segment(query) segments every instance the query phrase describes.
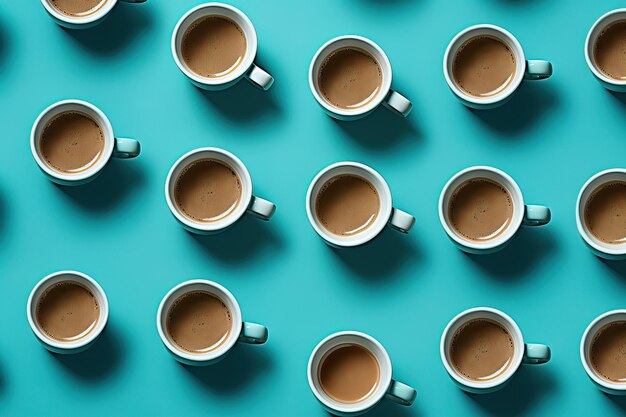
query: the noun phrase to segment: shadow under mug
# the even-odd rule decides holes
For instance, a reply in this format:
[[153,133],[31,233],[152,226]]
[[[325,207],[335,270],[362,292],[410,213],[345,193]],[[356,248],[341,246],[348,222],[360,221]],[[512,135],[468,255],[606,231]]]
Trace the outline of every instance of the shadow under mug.
[[[85,274],[80,272],[66,270],[68,271],[59,271],[51,274],[39,281],[30,293],[27,304],[27,318],[32,331],[45,348],[52,352],[62,354],[73,354],[81,352],[93,345],[104,329],[108,320],[109,307],[107,298],[105,293],[101,286],[92,278]],[[48,288],[59,283],[68,281],[77,283],[88,289],[98,301],[100,314],[95,327],[80,339],[73,341],[67,342],[56,340],[50,337],[41,329],[37,323],[36,314],[40,297]]]
[[[450,321],[443,332],[440,344],[440,354],[444,367],[457,386],[465,391],[476,394],[485,394],[494,392],[503,388],[518,370],[522,364],[543,364],[551,360],[551,349],[546,345],[525,343],[520,329],[513,319],[499,310],[487,307],[477,307],[465,311],[459,314]],[[513,338],[514,346],[514,355],[511,362],[503,373],[492,379],[484,381],[475,381],[466,378],[456,371],[450,360],[450,349],[453,337],[460,328],[467,323],[478,319],[491,320],[503,326]]]
[[[240,10],[228,4],[212,2],[199,5],[185,13],[177,23],[172,36],[171,47],[174,60],[182,73],[187,76],[194,85],[202,89],[213,91],[223,90],[232,86],[245,77],[262,90],[267,91],[272,85],[274,81],[273,77],[254,63],[257,51],[257,36],[256,31],[250,19]],[[242,61],[234,71],[219,77],[204,77],[191,70],[185,63],[182,53],[181,48],[185,33],[194,22],[206,16],[220,16],[232,20],[243,30],[246,40],[246,52]]]
[[[415,389],[392,378],[392,366],[390,358],[383,346],[374,338],[364,333],[353,331],[343,331],[331,335],[322,340],[314,349],[309,360],[307,370],[308,381],[310,388],[317,399],[329,413],[342,416],[354,416],[362,414],[372,409],[385,398],[405,406],[411,406],[415,400],[417,395]],[[347,344],[358,345],[369,351],[375,357],[379,367],[379,382],[374,392],[364,399],[355,403],[343,403],[333,399],[324,392],[318,379],[319,369],[326,354],[338,347]]]
[[[500,27],[489,24],[480,24],[465,29],[455,36],[449,44],[444,55],[443,66],[444,77],[450,89],[463,104],[469,107],[477,109],[489,109],[497,107],[506,103],[521,84],[523,80],[540,80],[548,78],[552,75],[552,63],[542,60],[526,60],[521,44],[511,33]],[[502,91],[492,96],[486,97],[476,97],[465,92],[456,84],[453,74],[453,66],[458,50],[468,41],[473,38],[483,36],[492,37],[504,42],[515,55],[516,65],[516,71],[513,81]]]
[[[384,179],[378,172],[366,165],[355,162],[338,162],[327,167],[317,174],[309,186],[306,199],[306,207],[308,218],[313,228],[326,243],[334,247],[352,247],[364,244],[378,236],[387,225],[403,233],[409,233],[415,222],[415,218],[409,214],[393,207],[391,193],[388,185]],[[346,236],[335,235],[326,229],[318,218],[316,210],[316,202],[318,194],[326,182],[335,177],[344,175],[354,175],[364,179],[375,187],[380,201],[379,211],[373,224],[357,234]]]
[[[274,214],[276,207],[273,203],[253,195],[251,178],[247,169],[241,160],[231,153],[222,149],[210,147],[194,149],[179,158],[169,172],[165,185],[165,195],[168,206],[172,214],[183,226],[187,230],[194,233],[208,235],[224,231],[236,222],[247,212],[265,221],[269,220]],[[220,161],[232,169],[238,176],[241,182],[241,196],[237,208],[227,216],[214,222],[201,222],[193,220],[182,213],[176,205],[174,193],[177,180],[182,171],[197,160],[210,159]]]
[[[115,138],[111,123],[102,111],[95,106],[87,102],[79,100],[64,100],[53,104],[44,110],[38,117],[34,123],[31,132],[30,142],[32,155],[43,173],[52,181],[58,184],[71,186],[85,184],[96,178],[111,158],[127,159],[137,157],[140,153],[140,143],[133,139]],[[104,137],[104,149],[98,160],[86,170],[75,173],[67,173],[56,170],[47,163],[41,153],[40,144],[44,129],[49,122],[63,112],[73,112],[82,113],[95,120],[102,130]]]
[[609,12],[600,17],[593,25],[589,31],[586,38],[584,50],[586,62],[593,75],[606,89],[617,92],[626,92],[626,80],[618,80],[605,75],[598,67],[595,61],[594,51],[599,35],[603,33],[607,27],[619,21],[626,21],[626,8],[621,8]]
[[[157,329],[162,342],[175,359],[184,364],[194,366],[204,366],[216,363],[222,359],[230,352],[237,342],[252,344],[264,344],[268,338],[268,328],[259,324],[243,322],[240,307],[232,293],[222,286],[212,281],[198,279],[184,282],[171,289],[162,300],[159,306],[156,319]],[[174,302],[182,296],[192,292],[206,292],[215,296],[225,303],[231,313],[232,327],[226,340],[214,350],[203,353],[193,353],[185,351],[176,346],[169,338],[167,332],[167,320],[170,308]]]
[[[501,250],[508,245],[521,226],[539,226],[547,224],[551,219],[551,213],[548,207],[533,205],[525,205],[522,193],[516,182],[506,173],[498,169],[487,166],[473,166],[465,169],[454,175],[447,183],[442,190],[439,201],[439,215],[440,221],[447,235],[459,249],[472,254],[490,254]],[[501,234],[490,240],[480,242],[467,239],[455,231],[449,220],[449,207],[451,198],[459,186],[467,181],[479,178],[486,178],[499,184],[505,188],[511,196],[513,205],[513,217],[508,227]]]
[[[381,104],[395,113],[405,117],[409,114],[412,108],[412,103],[399,93],[391,89],[392,79],[392,69],[389,59],[381,47],[369,39],[355,35],[347,35],[334,38],[323,45],[315,54],[309,68],[309,86],[314,97],[320,106],[333,118],[346,121],[360,119],[370,114]],[[381,88],[372,101],[361,107],[353,109],[345,109],[334,106],[326,100],[320,90],[318,77],[321,66],[328,57],[337,50],[350,47],[363,50],[375,58],[383,72]]]
[[42,3],[45,9],[53,20],[58,24],[69,29],[83,29],[90,28],[102,22],[109,14],[114,7],[118,2],[133,3],[142,3],[147,0],[108,0],[96,11],[85,16],[75,17],[64,14],[58,10],[51,4],[51,0],[41,0]]

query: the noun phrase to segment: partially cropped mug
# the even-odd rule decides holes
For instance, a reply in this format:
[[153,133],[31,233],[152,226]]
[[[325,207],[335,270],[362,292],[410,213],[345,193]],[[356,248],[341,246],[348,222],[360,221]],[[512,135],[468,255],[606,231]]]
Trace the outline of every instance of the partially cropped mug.
[[89,182],[97,177],[112,158],[127,159],[137,157],[140,153],[140,143],[134,139],[118,138],[114,135],[111,123],[102,111],[91,103],[79,100],[64,100],[53,104],[44,110],[37,118],[32,127],[30,141],[31,152],[41,171],[52,181],[61,185],[81,185]]
[[[232,86],[245,77],[261,90],[268,90],[272,85],[274,80],[272,76],[255,64],[257,49],[257,36],[256,31],[250,19],[240,10],[228,4],[212,2],[199,5],[185,13],[177,23],[172,36],[171,47],[174,60],[182,73],[189,78],[193,84],[202,89],[213,91],[223,90]],[[212,37],[211,25],[218,25],[220,36],[228,36],[233,38],[226,45],[218,44]]]
[[[455,36],[449,44],[444,55],[443,70],[446,81],[450,89],[464,105],[477,109],[489,109],[497,107],[508,101],[524,80],[540,80],[548,78],[552,75],[552,66],[550,62],[542,60],[526,60],[524,52],[520,43],[511,33],[500,27],[489,24],[481,24],[467,28]],[[490,59],[485,57],[486,51],[500,55],[499,58],[510,59],[510,68],[505,69],[499,66],[500,73],[494,74],[494,65],[481,65],[480,68],[475,68],[481,60]],[[480,42],[489,42],[491,45],[481,45]]]
[[58,24],[64,27],[72,29],[81,29],[90,28],[102,22],[114,8],[118,2],[133,3],[142,3],[147,0],[84,0],[80,1],[64,0],[41,0],[43,6],[53,20]]
[[313,350],[308,363],[307,373],[309,386],[315,396],[328,412],[341,416],[356,416],[369,411],[386,398],[401,405],[410,406],[414,403],[417,393],[415,389],[394,379],[390,357],[380,342],[365,333],[354,331],[343,331],[331,335],[322,340]]
[[367,165],[355,162],[340,162],[328,166],[318,173],[309,186],[306,199],[306,211],[312,227],[325,242],[334,247],[352,247],[362,245],[370,241],[380,234],[387,225],[403,233],[408,233],[416,221],[412,215],[393,207],[391,192],[387,183],[379,173]]
[[617,39],[621,39],[621,35],[619,35],[626,25],[626,8],[621,8],[609,12],[600,17],[593,25],[588,33],[584,47],[585,59],[590,70],[595,77],[606,89],[617,92],[626,92],[626,65],[622,63],[624,54],[626,50],[622,42],[618,44],[614,34],[619,34]]
[[471,254],[490,254],[498,251],[507,246],[522,226],[539,226],[547,224],[551,219],[550,209],[544,206],[525,204],[521,190],[515,181],[507,174],[499,169],[487,166],[475,166],[464,169],[453,176],[444,187],[440,195],[438,211],[441,224],[449,238],[460,249]]
[[479,307],[466,310],[452,319],[444,330],[440,344],[440,354],[445,369],[453,381],[463,390],[475,394],[486,394],[494,392],[504,387],[518,371],[522,364],[543,364],[551,360],[551,350],[547,345],[525,343],[520,329],[513,319],[501,311],[487,307]]
[[243,321],[240,306],[232,293],[218,283],[201,279],[185,281],[171,289],[163,298],[158,309],[156,319],[157,329],[162,342],[175,359],[184,364],[194,366],[206,366],[222,360],[234,347],[237,343],[256,344],[264,344],[268,338],[268,329],[262,325]]
[[[309,86],[314,97],[319,104],[331,117],[346,121],[360,119],[370,114],[381,104],[400,116],[407,117],[412,108],[412,103],[405,97],[391,88],[392,82],[392,69],[390,61],[382,48],[371,40],[361,36],[353,35],[347,35],[334,38],[323,45],[315,54],[309,68]],[[349,77],[350,86],[346,87],[342,80]]]

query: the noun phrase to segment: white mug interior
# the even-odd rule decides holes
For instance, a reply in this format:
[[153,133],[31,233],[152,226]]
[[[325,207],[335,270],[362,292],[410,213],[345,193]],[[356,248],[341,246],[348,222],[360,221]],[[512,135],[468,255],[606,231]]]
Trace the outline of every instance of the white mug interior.
[[[39,115],[34,124],[31,133],[31,150],[34,158],[41,169],[50,176],[69,182],[76,181],[80,181],[91,177],[96,174],[104,167],[111,157],[115,146],[115,139],[111,124],[108,119],[100,109],[89,103],[78,100],[64,100],[56,103],[50,106]],[[95,120],[102,130],[104,137],[104,149],[99,159],[90,167],[83,171],[75,173],[68,173],[60,171],[54,168],[47,163],[41,152],[40,145],[42,133],[48,122],[60,114],[65,112],[79,112],[85,114]]]
[[[327,111],[344,116],[354,116],[367,113],[379,106],[387,95],[391,87],[392,79],[392,69],[389,59],[380,46],[368,39],[357,35],[349,35],[335,38],[324,44],[316,53],[310,65],[309,72],[309,83],[311,91],[316,99]],[[319,71],[321,66],[329,55],[338,50],[347,47],[351,47],[360,49],[365,51],[374,57],[380,66],[382,73],[382,85],[377,95],[367,104],[361,107],[353,109],[344,109],[334,106],[325,99],[319,88],[318,77]]]
[[[484,166],[475,166],[461,171],[451,178],[445,186],[440,196],[439,205],[439,215],[441,223],[448,236],[460,245],[473,249],[486,250],[500,246],[510,240],[521,226],[524,216],[525,208],[522,194],[520,188],[510,176],[502,171],[492,167]],[[507,229],[493,239],[483,242],[479,242],[468,239],[458,233],[450,223],[449,216],[449,205],[452,197],[459,186],[465,182],[477,178],[487,178],[501,185],[508,191],[513,203],[513,217]]]
[[75,17],[67,15],[59,11],[52,5],[50,0],[41,0],[42,3],[47,12],[59,20],[74,25],[86,25],[99,20],[109,13],[113,8],[117,4],[118,0],[108,0],[95,12],[86,16]]
[[[526,66],[525,56],[522,48],[519,42],[511,33],[500,27],[494,25],[482,24],[467,28],[455,36],[447,47],[444,58],[443,69],[445,78],[450,88],[454,93],[465,101],[482,105],[487,105],[499,102],[505,99],[513,93],[519,86],[524,78]],[[515,55],[516,63],[516,72],[513,80],[507,87],[495,95],[487,97],[477,97],[467,93],[460,88],[454,79],[453,72],[453,65],[458,51],[465,43],[471,39],[480,36],[487,36],[499,39],[506,44]]]
[[[174,216],[182,223],[191,228],[203,231],[215,231],[223,229],[231,225],[239,219],[246,211],[250,203],[252,196],[252,184],[250,175],[243,162],[234,155],[224,150],[217,148],[200,148],[189,152],[181,157],[172,167],[167,177],[165,189],[166,200],[169,207]],[[181,172],[188,166],[197,161],[203,159],[214,159],[222,162],[235,171],[241,182],[241,196],[238,207],[227,216],[214,222],[200,222],[194,220],[182,213],[176,204],[174,195],[176,182]]]
[[[159,335],[163,343],[170,352],[177,356],[192,362],[202,362],[214,360],[228,352],[235,344],[240,336],[242,325],[242,319],[240,307],[232,293],[222,286],[214,282],[206,280],[191,280],[182,283],[176,286],[169,291],[162,300],[159,306],[157,316],[157,327]],[[215,296],[224,302],[230,311],[232,320],[232,327],[227,339],[219,346],[213,350],[202,354],[188,352],[181,349],[174,344],[170,339],[167,332],[167,318],[172,304],[182,296],[188,293],[201,291],[209,293]]]
[[[356,246],[367,242],[375,237],[381,232],[388,222],[392,212],[392,200],[390,190],[386,182],[380,174],[366,165],[354,162],[341,162],[329,166],[316,175],[310,186],[307,193],[306,207],[309,220],[316,232],[324,239],[330,243],[337,246]],[[375,187],[379,196],[380,208],[374,223],[362,231],[353,235],[347,236],[342,236],[334,234],[326,229],[317,216],[316,207],[317,196],[324,185],[328,180],[341,175],[354,175],[363,178]]]
[[593,25],[588,33],[585,44],[585,59],[590,69],[595,76],[606,83],[617,85],[626,85],[626,80],[618,80],[607,76],[599,69],[595,60],[594,51],[595,45],[598,38],[604,31],[607,27],[616,22],[626,20],[626,8],[612,10],[600,17]]
[[[75,271],[60,271],[49,275],[44,278],[35,286],[31,292],[28,300],[27,315],[30,326],[36,337],[46,344],[60,350],[75,350],[87,345],[97,338],[103,330],[107,322],[109,310],[107,298],[104,291],[98,283],[90,277],[85,274]],[[65,342],[53,339],[46,334],[39,326],[36,319],[36,312],[41,295],[50,287],[61,282],[69,282],[77,283],[87,288],[96,298],[99,304],[100,314],[95,327],[82,338],[69,342]]]
[[[517,370],[521,364],[524,356],[525,346],[522,334],[519,328],[512,318],[500,311],[492,308],[484,307],[480,307],[467,310],[454,317],[444,330],[440,346],[440,353],[443,364],[447,371],[454,380],[460,384],[473,389],[489,389],[499,386],[507,381]],[[462,326],[471,321],[478,319],[485,319],[494,321],[498,323],[508,331],[512,337],[514,342],[514,353],[512,361],[507,369],[501,374],[495,378],[487,381],[476,381],[468,379],[460,374],[454,367],[450,358],[450,348],[453,338],[456,333]]]
[[[348,413],[355,413],[366,410],[378,403],[385,395],[391,383],[392,377],[392,366],[389,356],[384,348],[377,340],[366,334],[358,332],[348,331],[333,334],[327,337],[319,343],[312,353],[309,360],[308,367],[308,379],[311,389],[318,400],[328,408],[339,412]],[[321,363],[326,354],[340,346],[350,344],[358,345],[366,349],[373,354],[378,363],[380,372],[380,377],[378,385],[373,393],[362,401],[355,403],[343,403],[336,400],[327,395],[321,386],[318,378],[318,374]]]
[[[229,83],[244,75],[252,65],[256,56],[257,48],[257,37],[255,29],[249,18],[240,10],[232,6],[221,3],[205,3],[194,8],[187,12],[179,21],[174,30],[172,38],[172,51],[176,64],[186,76],[198,83],[208,85],[219,85]],[[220,77],[209,78],[201,76],[190,69],[186,64],[182,56],[181,48],[184,35],[190,26],[199,19],[207,16],[220,16],[225,17],[233,21],[243,30],[246,40],[246,52],[244,58],[237,68],[233,71]]]

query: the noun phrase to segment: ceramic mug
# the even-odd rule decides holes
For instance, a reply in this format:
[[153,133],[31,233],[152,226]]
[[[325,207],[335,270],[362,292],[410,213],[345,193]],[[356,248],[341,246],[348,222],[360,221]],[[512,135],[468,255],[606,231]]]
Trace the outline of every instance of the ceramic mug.
[[592,321],[586,329],[582,337],[580,347],[580,356],[583,367],[588,376],[591,380],[599,389],[608,394],[619,395],[626,395],[626,383],[620,383],[612,382],[600,376],[594,369],[591,363],[590,356],[590,349],[594,338],[598,331],[602,329],[603,327],[615,322],[622,322],[626,321],[626,310],[615,310],[604,313]]
[[[469,107],[477,109],[489,109],[497,107],[508,101],[524,80],[540,80],[548,78],[552,75],[552,63],[542,60],[526,60],[525,55],[520,43],[511,33],[500,27],[489,24],[481,24],[467,28],[455,36],[449,44],[445,52],[443,63],[443,70],[446,81],[450,89],[463,104]],[[480,36],[487,36],[496,38],[505,43],[515,55],[516,65],[516,72],[513,80],[507,87],[497,94],[489,97],[476,97],[465,92],[455,83],[453,75],[453,65],[458,51],[468,40]]]
[[[522,364],[543,364],[551,360],[551,351],[548,346],[540,344],[526,344],[524,340],[520,329],[513,319],[501,311],[486,307],[479,307],[466,310],[452,319],[446,327],[443,333],[440,344],[440,354],[444,367],[454,382],[463,390],[472,393],[479,394],[492,393],[504,387],[518,370]],[[453,338],[459,328],[471,321],[479,319],[490,320],[499,324],[507,330],[514,340],[514,356],[507,369],[497,377],[486,381],[476,381],[468,379],[455,370],[450,358],[450,349]]]
[[[473,166],[465,169],[454,175],[447,183],[440,194],[439,205],[439,215],[440,221],[447,235],[458,248],[466,252],[474,254],[488,254],[496,252],[504,248],[510,242],[521,226],[540,226],[549,223],[552,215],[548,207],[533,205],[525,205],[521,191],[518,185],[509,175],[498,169],[487,166]],[[499,235],[493,239],[480,242],[467,239],[456,232],[450,223],[448,209],[451,198],[458,187],[465,182],[476,178],[487,178],[505,187],[512,198],[513,208],[513,217],[507,229]]]
[[[202,89],[214,91],[221,90],[231,87],[244,77],[251,81],[256,86],[265,91],[271,87],[274,81],[273,77],[254,63],[257,51],[257,35],[251,20],[240,10],[228,4],[212,2],[199,5],[185,13],[177,23],[172,36],[171,47],[174,60],[181,72],[189,78],[193,84]],[[181,47],[184,36],[188,28],[198,19],[207,16],[222,16],[234,21],[244,32],[246,40],[246,52],[242,61],[235,70],[223,76],[211,78],[202,76],[189,69],[182,56]]]
[[[317,399],[330,413],[342,416],[354,416],[362,414],[372,409],[385,398],[405,406],[411,406],[417,395],[415,389],[392,378],[392,366],[390,358],[383,346],[374,338],[364,333],[353,331],[343,331],[331,335],[322,340],[314,349],[308,362],[307,375],[310,388]],[[375,357],[379,367],[380,376],[378,384],[374,392],[364,399],[355,403],[342,403],[332,398],[324,392],[318,378],[319,369],[323,359],[327,354],[338,347],[347,344],[358,345],[369,351]]]
[[[222,286],[212,281],[199,279],[184,282],[171,289],[162,300],[159,306],[156,319],[157,329],[162,342],[175,359],[184,364],[194,366],[203,366],[213,364],[223,359],[225,355],[231,351],[237,342],[252,344],[264,344],[268,338],[268,329],[262,325],[242,321],[242,314],[238,303],[232,293]],[[232,328],[226,340],[219,346],[213,350],[203,353],[192,353],[181,349],[172,342],[167,335],[167,320],[170,308],[174,302],[182,296],[192,292],[207,292],[217,297],[227,306],[231,314]]]
[[[412,108],[411,102],[399,93],[391,89],[392,79],[392,68],[389,60],[382,48],[372,41],[361,36],[353,35],[347,35],[334,38],[323,45],[315,54],[309,68],[309,85],[312,93],[319,104],[331,117],[345,121],[363,118],[374,111],[381,104],[398,114],[405,117],[409,114]],[[323,97],[318,84],[318,74],[321,66],[329,55],[336,51],[348,47],[357,48],[365,51],[374,57],[382,69],[382,86],[373,100],[366,105],[355,109],[342,109],[331,104]]]
[[[309,186],[306,199],[306,209],[309,220],[313,228],[326,243],[335,247],[351,247],[361,245],[370,241],[380,234],[387,224],[395,229],[404,233],[409,233],[415,222],[415,218],[409,214],[393,207],[390,189],[383,177],[375,170],[363,164],[355,162],[340,162],[328,166],[318,173]],[[341,236],[333,234],[321,224],[316,213],[316,202],[318,194],[325,183],[332,178],[340,175],[354,175],[365,179],[375,187],[380,200],[380,208],[374,223],[359,233],[348,236]]]
[[[39,341],[43,344],[45,348],[52,352],[62,354],[72,354],[81,352],[93,345],[101,334],[105,327],[108,319],[109,308],[107,298],[105,293],[101,286],[92,278],[85,274],[80,272],[67,270],[56,272],[49,275],[44,278],[33,288],[28,299],[27,306],[27,318],[32,331]],[[50,287],[61,282],[69,282],[77,283],[87,288],[96,298],[98,302],[100,315],[94,328],[81,338],[73,341],[62,341],[56,340],[48,336],[39,326],[36,319],[36,314],[40,297]]]
[[626,8],[621,8],[609,12],[600,17],[593,25],[589,31],[586,38],[584,50],[586,62],[592,73],[601,84],[608,89],[617,92],[626,92],[626,80],[619,80],[606,76],[599,68],[595,61],[594,50],[596,42],[600,34],[602,34],[607,27],[616,22],[626,20]]
[[[120,158],[125,159],[137,157],[140,152],[140,143],[134,139],[116,138],[110,122],[103,112],[92,104],[79,100],[64,100],[53,104],[44,110],[38,117],[34,123],[31,132],[30,142],[32,155],[43,173],[52,181],[58,184],[71,186],[85,184],[96,178],[111,158]],[[85,114],[97,122],[104,134],[104,149],[97,162],[85,170],[77,173],[67,173],[56,170],[47,163],[41,154],[40,145],[43,131],[49,121],[64,112],[76,112]]]
[[[178,159],[169,172],[165,185],[165,196],[169,209],[176,219],[190,232],[207,235],[223,231],[237,222],[246,212],[250,213],[263,220],[269,220],[274,214],[276,207],[273,203],[253,195],[251,178],[247,169],[241,160],[231,153],[222,149],[210,147],[194,149]],[[217,221],[211,222],[200,222],[193,220],[182,213],[175,203],[174,194],[177,178],[183,170],[194,162],[203,159],[214,159],[224,163],[236,172],[241,182],[241,197],[236,209],[227,216]]]
[[595,237],[588,229],[584,220],[585,216],[585,207],[589,198],[595,191],[608,182],[619,181],[626,182],[626,169],[615,168],[606,170],[598,173],[593,176],[584,184],[579,193],[576,206],[576,222],[578,231],[583,240],[596,256],[610,260],[621,260],[626,259],[626,243],[618,244],[611,244],[603,242]]
[[75,17],[64,14],[54,7],[51,0],[41,0],[42,4],[49,15],[58,24],[64,27],[72,29],[79,29],[90,28],[102,22],[109,14],[114,7],[118,2],[133,3],[142,3],[147,0],[103,0],[100,7],[94,12],[79,17]]

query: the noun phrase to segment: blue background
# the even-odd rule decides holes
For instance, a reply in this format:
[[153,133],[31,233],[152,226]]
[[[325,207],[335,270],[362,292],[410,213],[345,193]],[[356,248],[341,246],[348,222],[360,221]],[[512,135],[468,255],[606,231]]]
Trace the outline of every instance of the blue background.
[[[170,53],[170,35],[177,20],[198,0],[151,0],[145,5],[120,4],[100,27],[82,32],[61,29],[49,18],[38,0],[0,3],[0,118],[2,151],[0,173],[0,415],[208,415],[223,416],[326,415],[309,390],[305,373],[309,354],[319,340],[334,331],[352,329],[368,332],[383,343],[393,360],[395,377],[414,386],[420,394],[412,409],[385,403],[370,415],[424,416],[429,415],[586,416],[626,413],[626,401],[605,396],[589,382],[579,361],[579,339],[591,319],[608,310],[625,306],[626,264],[600,261],[591,254],[577,234],[573,209],[580,186],[595,172],[624,164],[626,97],[605,92],[586,67],[582,48],[588,29],[601,14],[624,3],[619,1],[475,0],[456,1],[404,0],[233,1],[254,21],[259,37],[258,63],[277,78],[273,89],[264,94],[244,80],[229,91],[207,94],[193,87],[176,68]],[[505,170],[518,181],[528,203],[547,204],[553,211],[553,223],[541,229],[523,230],[503,253],[473,258],[452,247],[439,224],[436,201],[445,182],[458,170],[474,164],[489,164]],[[268,224],[249,217],[224,234],[204,239],[186,234],[169,213],[162,193],[167,172],[179,155],[200,146],[219,146],[236,153],[248,166],[258,195],[276,202],[279,210]],[[397,206],[416,215],[417,224],[408,237],[388,230],[369,247],[337,252],[321,242],[308,223],[303,202],[309,182],[320,169],[338,160],[356,160],[373,166],[388,180]],[[244,319],[268,325],[271,334],[266,346],[240,346],[218,366],[192,370],[175,363],[161,344],[154,324],[160,299],[173,285],[191,278],[214,279],[229,288],[241,303]],[[450,381],[439,359],[439,340],[444,326],[458,311],[481,304],[503,309],[518,322],[528,342],[548,343],[553,349],[553,360],[545,366],[523,368],[508,387],[497,394],[478,397],[465,394]],[[64,98],[82,98],[100,107],[109,116],[117,135],[138,138],[144,147],[140,159],[111,162],[99,179],[86,186],[68,189],[53,185],[39,171],[30,154],[29,133],[36,116],[49,104]],[[415,108],[406,121],[382,109],[361,122],[337,123],[323,113],[310,94],[307,78],[309,62],[318,47],[333,36],[352,33],[368,36],[385,49],[394,67],[394,87],[412,100]],[[556,70],[550,80],[524,84],[510,103],[497,111],[477,112],[466,109],[450,93],[442,75],[442,59],[446,45],[459,30],[476,23],[500,24],[519,38],[528,58],[551,59]],[[31,333],[25,316],[28,293],[40,278],[58,269],[80,269],[97,279],[108,294],[111,310],[108,331],[92,349],[74,358],[48,354]]]

